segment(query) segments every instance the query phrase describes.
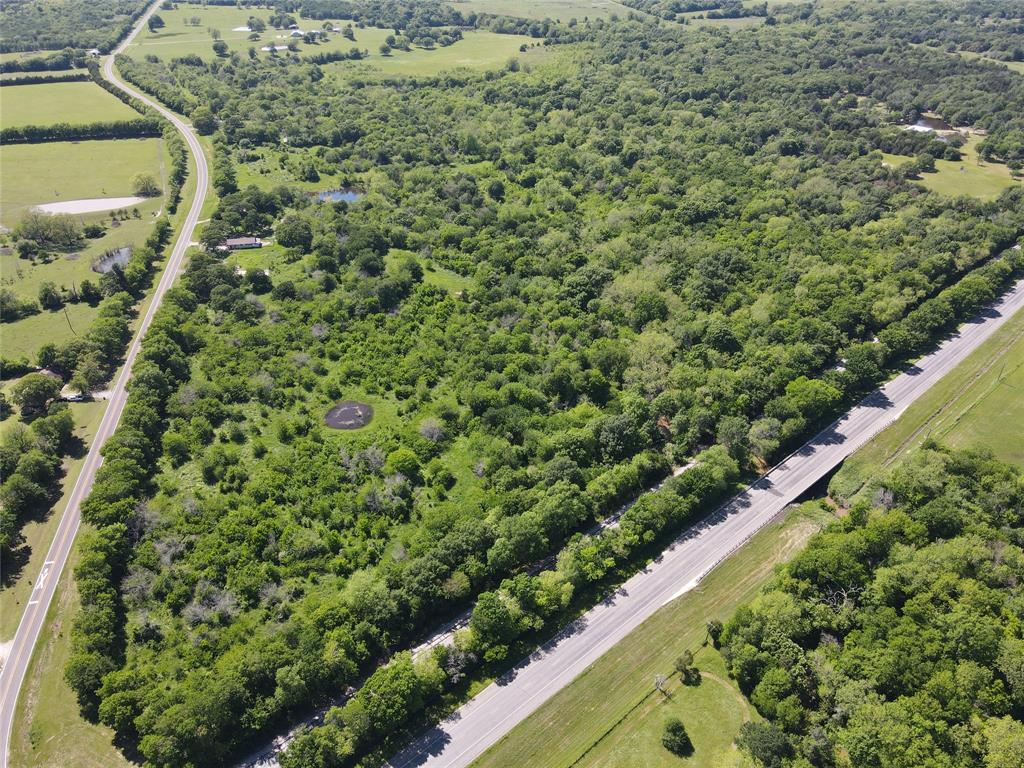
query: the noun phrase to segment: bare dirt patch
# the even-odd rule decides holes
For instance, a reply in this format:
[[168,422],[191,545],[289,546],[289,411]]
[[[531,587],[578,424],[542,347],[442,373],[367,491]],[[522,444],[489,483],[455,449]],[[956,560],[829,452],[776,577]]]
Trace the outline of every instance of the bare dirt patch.
[[124,197],[96,198],[65,201],[43,204],[36,207],[46,213],[57,214],[61,213],[78,214],[113,210],[137,205],[147,199],[139,196]]
[[325,422],[329,428],[348,430],[361,428],[369,424],[373,417],[373,409],[370,405],[351,400],[347,400],[338,403],[329,410],[325,416]]

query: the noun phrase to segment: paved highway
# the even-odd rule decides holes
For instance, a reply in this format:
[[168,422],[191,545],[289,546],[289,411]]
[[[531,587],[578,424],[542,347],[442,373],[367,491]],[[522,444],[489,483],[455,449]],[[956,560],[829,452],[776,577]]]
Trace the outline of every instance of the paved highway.
[[[104,61],[102,70],[105,78],[122,90],[141,100],[158,111],[173,124],[186,140],[196,166],[196,194],[179,232],[148,308],[126,353],[124,365],[110,392],[109,402],[65,509],[15,636],[8,657],[0,674],[0,766],[6,768],[10,738],[18,695],[48,610],[80,524],[80,503],[90,492],[96,473],[102,462],[101,447],[114,431],[121,417],[127,398],[126,386],[142,340],[165,294],[181,271],[186,251],[193,236],[208,190],[208,166],[200,144],[190,125],[160,105],[121,81],[115,72],[112,54]],[[116,50],[115,55],[123,51],[157,8],[155,3]]]
[[849,455],[891,422],[1024,305],[1024,279],[989,310],[963,326],[938,349],[880,388],[786,459],[761,480],[731,500],[704,521],[680,535],[657,560],[625,583],[608,601],[598,605],[436,727],[430,729],[387,764],[393,768],[464,768],[666,603],[693,587],[711,570]]

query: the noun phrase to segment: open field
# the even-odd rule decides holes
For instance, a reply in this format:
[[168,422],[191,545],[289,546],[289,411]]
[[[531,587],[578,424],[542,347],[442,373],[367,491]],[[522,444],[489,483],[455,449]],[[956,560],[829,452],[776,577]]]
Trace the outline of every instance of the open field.
[[5,127],[15,127],[27,125],[49,125],[57,123],[83,124],[112,120],[129,120],[140,116],[137,112],[94,83],[88,82],[63,82],[16,86],[0,87],[0,112]]
[[[1019,179],[1013,179],[1007,165],[983,161],[978,157],[977,147],[982,138],[972,134],[961,149],[964,157],[958,161],[937,160],[935,173],[923,173],[918,181],[923,186],[939,194],[951,196],[967,195],[984,199],[994,199],[1005,189],[1023,182]],[[883,161],[895,168],[911,159],[906,156],[882,153]]]
[[[131,180],[139,172],[148,172],[161,181],[166,177],[167,164],[162,139],[153,138],[9,145],[0,147],[0,165],[3,169],[3,182],[0,186],[0,223],[12,228],[28,208],[46,203],[87,198],[130,196],[133,192]],[[161,206],[158,197],[138,207],[143,210],[144,206]]]
[[757,16],[753,16],[734,18],[706,18],[707,11],[695,11],[679,14],[686,19],[686,24],[697,26],[707,25],[706,26],[722,27],[730,29],[740,29],[758,26],[764,23],[764,17]]
[[929,438],[934,438],[952,447],[982,447],[990,449],[1001,459],[1024,467],[1024,442],[1019,438],[1024,429],[1024,313],[1019,313],[914,404],[892,425],[878,435],[846,461],[830,483],[830,491],[841,500],[848,501],[860,490],[871,491],[871,480],[878,477],[894,462]]
[[[163,184],[169,164],[161,139],[73,142],[0,146],[0,167],[4,168],[0,188],[0,214],[4,225],[12,228],[30,207],[43,203],[90,197],[125,197],[132,191],[131,178],[139,172],[149,172]],[[142,242],[151,232],[155,215],[163,208],[163,197],[155,197],[138,204],[139,218],[130,217],[114,226],[106,212],[82,215],[84,221],[102,223],[106,231],[101,237],[85,241],[77,253],[57,254],[48,262],[22,259],[9,249],[0,255],[0,286],[11,290],[21,298],[35,299],[42,283],[49,281],[60,287],[70,287],[88,279],[95,283],[101,276],[92,269],[93,259],[108,250]],[[87,330],[99,310],[84,303],[67,304],[66,310],[44,311],[1,327],[4,356],[14,359],[23,357],[33,361],[40,345],[46,341],[62,343]]]
[[[526,64],[546,58],[550,50],[536,44],[540,42],[527,36],[498,34],[487,31],[465,31],[463,39],[449,46],[431,49],[413,48],[409,52],[395,51],[385,57],[379,53],[379,46],[392,31],[368,28],[356,31],[357,45],[368,49],[371,55],[363,60],[336,62],[325,69],[347,73],[379,73],[385,75],[431,76],[448,70],[463,68],[481,70],[501,68],[513,57]],[[523,53],[519,50],[522,45],[533,46]]]
[[[29,521],[21,528],[25,543],[15,551],[11,561],[5,564],[4,578],[0,585],[0,642],[7,641],[13,636],[32,588],[31,579],[19,578],[24,574],[39,574],[60,516],[58,511],[63,509],[84,460],[85,453],[100,422],[106,403],[102,401],[69,404],[76,423],[75,435],[82,441],[83,447],[77,457],[64,458],[65,475],[62,481],[63,495],[48,516],[43,519]],[[13,415],[2,423],[4,429],[10,429],[17,421]],[[17,580],[11,583],[7,580],[13,575]],[[10,570],[13,564],[17,569]]]
[[389,268],[401,258],[410,256],[416,258],[423,270],[423,282],[454,294],[471,287],[475,283],[472,279],[435,264],[432,260],[420,257],[411,252],[398,249],[391,249],[387,255],[386,262]]
[[[299,55],[309,55],[330,51],[348,51],[354,47],[368,52],[370,56],[360,61],[332,63],[328,69],[378,71],[387,74],[431,74],[458,67],[483,68],[502,65],[525,44],[529,45],[537,41],[526,36],[500,35],[484,31],[466,31],[465,38],[450,46],[427,49],[414,47],[410,52],[396,51],[384,57],[378,49],[393,29],[354,28],[355,41],[349,40],[340,33],[330,33],[326,42],[307,44],[297,39]],[[154,32],[144,29],[125,53],[135,56],[151,54],[167,59],[193,54],[209,61],[215,60],[211,30],[216,30],[230,50],[246,54],[251,46],[259,56],[270,56],[262,48],[269,45],[284,46],[293,40],[288,30],[279,30],[268,26],[257,41],[249,41],[250,32],[234,30],[245,25],[251,14],[266,21],[270,14],[268,9],[246,9],[179,4],[175,10],[160,12],[167,26]],[[305,29],[320,29],[324,21],[299,18],[298,23]],[[198,27],[188,23],[194,16],[200,19]],[[343,27],[349,22],[336,22]]]
[[67,304],[64,309],[54,311],[46,310],[11,323],[0,324],[0,337],[4,357],[16,360],[23,358],[34,364],[39,349],[42,344],[50,342],[60,345],[85,332],[98,314],[98,307],[93,307],[83,302]]
[[[739,754],[732,742],[744,721],[760,717],[728,676],[722,656],[712,646],[704,646],[695,653],[695,664],[701,670],[702,680],[698,686],[684,686],[677,675],[672,676],[663,694],[654,690],[619,724],[589,752],[576,765],[606,768],[654,768],[658,766],[683,766],[695,768],[729,765],[729,758]],[[686,758],[674,757],[660,744],[665,720],[674,716],[682,720],[694,745],[694,753]]]
[[471,13],[487,13],[534,19],[554,19],[567,22],[573,17],[580,21],[586,19],[607,18],[613,14],[624,16],[633,9],[612,0],[450,0],[449,4],[460,11],[465,15]]
[[948,51],[935,47],[921,45],[929,50],[952,55],[957,55],[965,59],[975,61],[981,61],[990,63],[1005,67],[1015,72],[1024,73],[1024,62],[1019,61],[1013,62],[1004,61],[988,57],[983,54],[971,51]]
[[969,60],[978,60],[1004,66],[1012,71],[1024,74],[1024,62],[1020,61],[1008,62],[990,58],[978,53],[967,51],[956,51],[957,55]]
[[[781,521],[770,524],[711,573],[699,586],[668,604],[531,715],[473,764],[477,768],[505,768],[516,764],[533,768],[566,768],[570,766],[716,766],[732,752],[731,743],[744,717],[737,688],[725,675],[716,651],[701,648],[708,619],[727,619],[739,604],[749,601],[771,575],[775,566],[789,559],[831,517],[814,503],[790,510]],[[709,672],[699,689],[671,687],[672,700],[660,703],[652,693],[654,674],[670,674],[675,658],[685,649],[694,650],[698,666]],[[695,754],[684,762],[661,749],[660,735],[665,715],[681,716],[696,746]]]
[[59,589],[47,615],[47,623],[32,659],[18,702],[15,725],[12,734],[8,764],[12,768],[65,768],[73,764],[77,768],[126,768],[137,764],[128,761],[112,744],[113,732],[104,726],[90,723],[81,716],[75,696],[63,678],[63,670],[70,653],[70,628],[79,609],[77,588],[71,575],[78,558],[78,549],[74,547],[61,577]]
[[[311,192],[317,192],[344,186],[345,179],[331,174],[324,169],[320,170],[320,180],[315,182],[299,180],[283,166],[280,160],[286,156],[284,151],[280,152],[267,148],[260,148],[250,153],[259,158],[235,164],[237,184],[240,189],[253,185],[260,189],[269,191],[280,185],[286,185],[295,189]],[[310,156],[305,149],[288,149],[287,154],[292,158]]]

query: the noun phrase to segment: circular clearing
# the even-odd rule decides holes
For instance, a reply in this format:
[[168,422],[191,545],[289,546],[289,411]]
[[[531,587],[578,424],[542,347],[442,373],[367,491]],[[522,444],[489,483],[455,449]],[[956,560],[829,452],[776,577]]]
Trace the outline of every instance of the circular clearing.
[[373,409],[370,405],[351,400],[347,400],[338,403],[329,410],[325,416],[325,421],[328,427],[335,429],[349,430],[363,427],[370,423],[373,417]]

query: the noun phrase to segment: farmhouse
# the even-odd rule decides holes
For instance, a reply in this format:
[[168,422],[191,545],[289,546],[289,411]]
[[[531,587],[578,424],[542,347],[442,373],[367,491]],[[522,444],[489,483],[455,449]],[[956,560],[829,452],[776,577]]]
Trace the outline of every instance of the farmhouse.
[[217,248],[220,250],[232,251],[246,249],[261,248],[263,244],[259,238],[251,236],[241,236],[243,237],[228,238]]

